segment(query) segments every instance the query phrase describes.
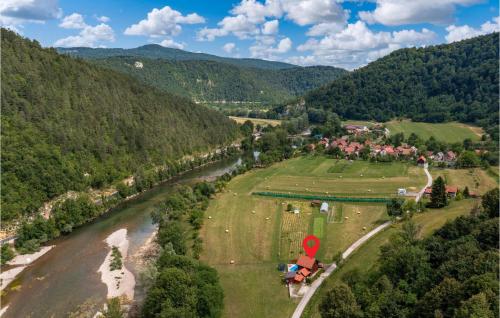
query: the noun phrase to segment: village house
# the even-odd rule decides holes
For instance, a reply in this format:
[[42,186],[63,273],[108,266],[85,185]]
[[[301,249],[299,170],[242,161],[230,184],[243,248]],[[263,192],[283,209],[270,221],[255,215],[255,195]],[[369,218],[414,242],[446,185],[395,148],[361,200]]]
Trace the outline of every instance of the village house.
[[327,202],[323,202],[321,205],[320,210],[320,212],[328,213],[329,210],[329,206]]
[[[458,192],[458,187],[456,186],[446,186],[445,189],[447,195],[451,198],[455,198]],[[430,196],[432,193],[432,187],[427,187],[424,191],[424,196]]]
[[347,130],[347,132],[350,134],[355,134],[357,135],[369,132],[369,130],[367,126],[361,125],[347,125],[343,127]]
[[424,156],[420,156],[417,160],[417,164],[420,166],[424,166],[425,165],[427,161],[425,157]]

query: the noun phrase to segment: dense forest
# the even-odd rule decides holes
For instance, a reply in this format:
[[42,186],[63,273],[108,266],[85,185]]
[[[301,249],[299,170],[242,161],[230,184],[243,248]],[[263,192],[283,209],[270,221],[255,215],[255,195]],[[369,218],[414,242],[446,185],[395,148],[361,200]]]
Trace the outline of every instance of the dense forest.
[[[386,245],[381,248],[380,258],[372,270],[362,274],[357,270],[346,273],[343,277],[343,282],[337,284],[326,294],[319,307],[322,317],[362,318],[410,318],[414,317],[487,318],[499,317],[499,282],[498,273],[499,198],[498,189],[494,189],[485,194],[482,199],[482,207],[475,207],[469,216],[462,216],[446,224],[427,239],[419,239],[419,227],[410,220],[403,225],[403,230]],[[426,213],[446,213],[436,211]]]
[[499,35],[496,33],[450,44],[418,48],[401,49],[364,67],[357,70],[326,86],[311,92],[305,96],[306,106],[310,108],[319,108],[330,109],[347,119],[373,119],[379,121],[386,121],[396,117],[406,117],[416,121],[436,122],[457,121],[479,124],[491,135],[493,140],[498,140],[498,126],[499,114],[498,110],[499,60]]
[[43,49],[37,41],[30,41],[2,28],[2,68],[1,72],[2,80],[2,154],[2,187],[1,192],[2,220],[9,220],[35,211],[44,202],[69,190],[82,190],[90,186],[98,188],[129,175],[141,168],[165,163],[191,153],[200,152],[231,142],[239,134],[236,124],[220,114],[195,104],[184,98],[175,96],[144,85],[135,79],[120,73],[98,67],[83,60],[59,54],[53,49]]
[[[178,61],[162,59],[151,59],[126,56],[92,60],[96,64],[128,74],[139,79],[140,81],[168,92],[188,97],[198,101],[217,101],[221,100],[259,102],[264,104],[279,103],[302,94],[309,90],[319,87],[347,73],[345,70],[327,66],[303,67],[286,68],[277,70],[241,67],[226,63],[200,60]],[[135,62],[141,62],[140,67],[135,66]]]
[[295,65],[282,62],[248,58],[232,58],[222,57],[204,53],[198,53],[186,51],[180,49],[164,47],[157,44],[149,44],[132,49],[114,48],[92,48],[84,47],[62,48],[56,48],[59,52],[88,59],[105,58],[109,57],[126,56],[141,58],[174,60],[176,61],[197,60],[221,62],[238,66],[265,69],[281,69],[298,67]]

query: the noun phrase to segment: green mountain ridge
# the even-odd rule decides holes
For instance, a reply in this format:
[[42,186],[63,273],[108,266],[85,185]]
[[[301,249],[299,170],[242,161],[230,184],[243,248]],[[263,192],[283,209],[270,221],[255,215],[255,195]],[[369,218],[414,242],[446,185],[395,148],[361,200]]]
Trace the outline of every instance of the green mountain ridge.
[[328,66],[298,67],[279,69],[267,69],[240,67],[230,64],[212,61],[198,60],[181,60],[153,59],[124,56],[91,60],[98,65],[128,74],[147,84],[168,92],[191,98],[197,101],[232,101],[255,102],[265,104],[278,103],[303,94],[307,91],[320,86],[344,75],[348,71]]
[[186,60],[200,60],[220,62],[242,67],[249,67],[265,69],[281,69],[297,67],[296,65],[282,62],[248,58],[232,58],[224,57],[203,53],[198,53],[186,51],[180,49],[164,47],[157,44],[150,44],[129,49],[117,48],[99,48],[79,47],[63,48],[58,46],[57,50],[62,53],[89,59],[103,58],[121,56],[128,56],[155,59],[159,58],[164,59],[181,61]]
[[12,220],[23,214],[30,214],[48,200],[69,190],[83,190],[89,186],[102,187],[131,174],[142,168],[170,162],[188,154],[203,152],[223,144],[228,144],[238,136],[237,124],[217,112],[195,104],[188,99],[169,94],[142,84],[137,80],[118,72],[100,68],[86,61],[59,54],[53,49],[44,49],[35,41],[29,41],[6,29],[1,29],[2,83],[2,154],[2,186],[1,190],[2,220]]
[[349,119],[386,121],[396,117],[406,117],[416,121],[436,122],[457,121],[472,123],[482,126],[491,135],[493,140],[498,140],[498,130],[499,114],[498,110],[499,62],[499,34],[495,33],[454,43],[420,48],[401,49],[348,74],[337,80],[305,95],[306,108],[320,108],[334,111],[344,118]]

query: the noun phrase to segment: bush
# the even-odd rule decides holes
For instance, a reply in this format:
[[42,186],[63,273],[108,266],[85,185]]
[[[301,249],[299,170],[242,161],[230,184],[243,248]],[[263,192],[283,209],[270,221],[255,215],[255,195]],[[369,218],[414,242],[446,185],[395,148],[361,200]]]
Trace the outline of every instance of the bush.
[[123,265],[122,260],[122,255],[118,248],[115,246],[113,246],[112,249],[111,259],[110,266],[110,270],[112,271],[121,269]]
[[14,257],[14,252],[10,246],[9,244],[4,243],[1,247],[1,265],[4,265],[10,260]]

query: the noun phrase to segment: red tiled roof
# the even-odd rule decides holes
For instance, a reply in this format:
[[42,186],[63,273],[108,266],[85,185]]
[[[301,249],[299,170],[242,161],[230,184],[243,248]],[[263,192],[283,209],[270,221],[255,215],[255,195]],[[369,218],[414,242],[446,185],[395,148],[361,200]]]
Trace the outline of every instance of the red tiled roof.
[[426,162],[426,158],[424,156],[420,156],[417,161],[417,162],[420,161]]
[[296,274],[294,278],[294,279],[296,282],[300,282],[304,280],[305,277],[303,275],[297,274]]
[[305,255],[301,255],[297,261],[296,265],[309,269],[310,271],[313,267],[315,262],[315,258],[311,258],[311,257]]
[[449,193],[457,193],[458,191],[458,187],[454,186],[446,186],[446,192]]
[[305,277],[309,276],[311,274],[311,270],[310,272],[307,268],[303,268],[298,272],[301,274]]
[[432,188],[430,187],[426,187],[425,191],[423,192],[426,194],[431,194],[432,192]]

